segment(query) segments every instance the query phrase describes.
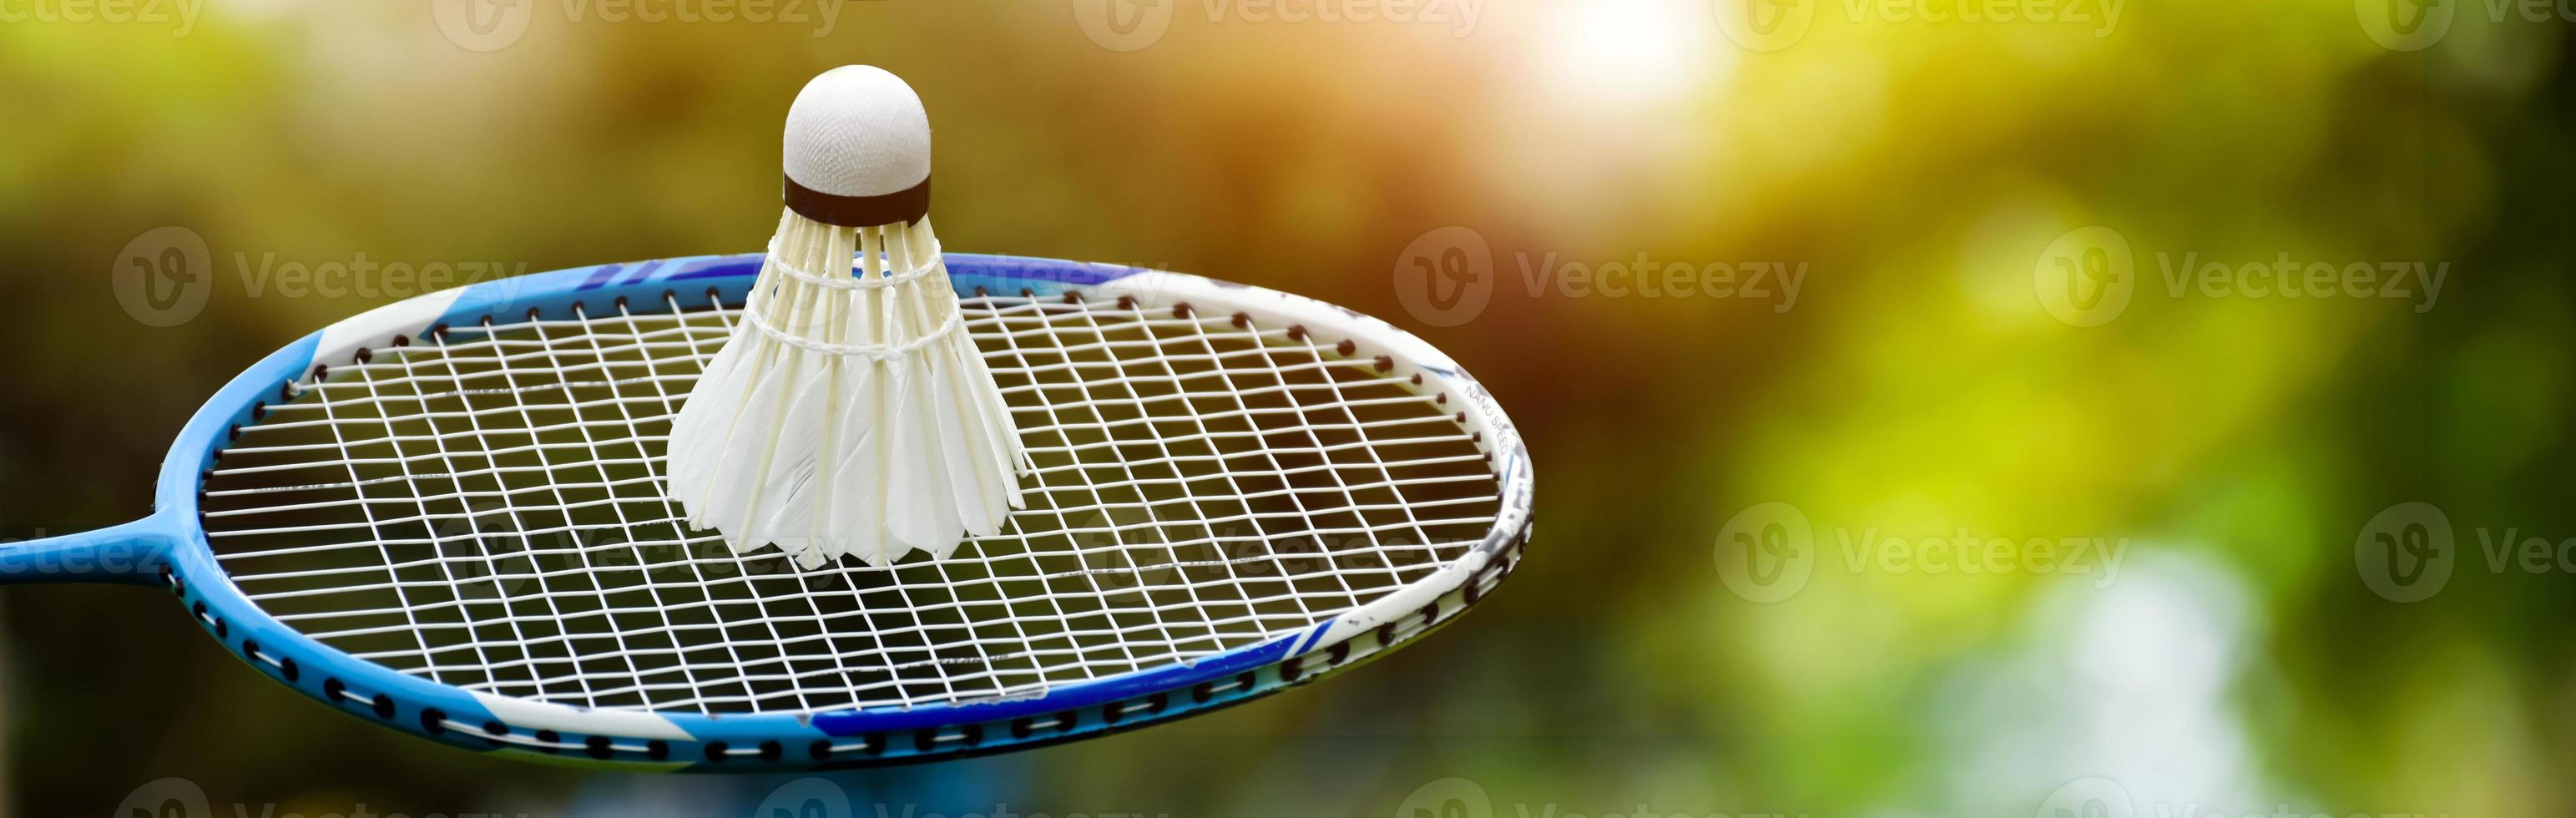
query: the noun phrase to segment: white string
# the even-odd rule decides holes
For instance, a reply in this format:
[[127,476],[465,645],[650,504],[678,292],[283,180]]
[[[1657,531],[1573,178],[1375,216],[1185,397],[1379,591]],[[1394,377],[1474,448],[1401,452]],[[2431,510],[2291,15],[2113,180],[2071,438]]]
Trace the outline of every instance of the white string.
[[230,579],[278,620],[358,657],[475,691],[568,704],[727,713],[910,705],[1040,693],[1053,686],[1191,660],[1306,628],[1428,575],[1484,538],[1500,508],[1484,456],[1432,396],[1290,330],[1113,304],[975,297],[960,310],[1006,397],[1035,466],[1024,485],[1030,507],[948,557],[871,568],[852,559],[801,572],[780,555],[732,555],[713,533],[686,528],[659,485],[662,439],[678,400],[743,312],[713,304],[682,314],[606,314],[465,329],[341,367],[245,429],[206,483],[207,532]]

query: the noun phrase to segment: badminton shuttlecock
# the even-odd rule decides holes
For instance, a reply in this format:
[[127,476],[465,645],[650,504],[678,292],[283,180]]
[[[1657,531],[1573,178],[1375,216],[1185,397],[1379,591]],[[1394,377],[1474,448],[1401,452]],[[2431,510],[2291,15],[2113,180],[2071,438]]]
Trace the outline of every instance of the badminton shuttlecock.
[[714,529],[737,554],[775,545],[808,569],[848,553],[882,566],[919,549],[944,558],[968,535],[991,535],[1021,500],[1018,478],[1029,465],[1008,410],[968,332],[927,215],[931,135],[922,102],[903,80],[875,67],[845,65],[808,82],[788,112],[784,140],[785,212],[732,336],[709,364],[672,424],[668,444],[668,491],[693,527]]

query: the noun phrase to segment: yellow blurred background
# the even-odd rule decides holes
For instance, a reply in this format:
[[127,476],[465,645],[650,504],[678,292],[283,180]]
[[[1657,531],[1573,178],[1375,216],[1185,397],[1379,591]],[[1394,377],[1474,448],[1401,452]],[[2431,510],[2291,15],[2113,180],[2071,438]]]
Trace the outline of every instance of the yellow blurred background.
[[[886,66],[920,90],[936,129],[937,220],[947,248],[1158,266],[1319,297],[1414,329],[1487,383],[1530,440],[1540,520],[1527,567],[1459,627],[1318,686],[1185,722],[1047,750],[831,777],[863,815],[1865,815],[1869,816],[2570,815],[2576,749],[2576,562],[2566,418],[2576,337],[2568,235],[2573,20],[2556,7],[2433,0],[968,0],[445,0],[386,2],[0,0],[0,300],[7,434],[0,434],[0,523],[13,538],[68,533],[141,517],[167,441],[203,398],[264,353],[339,317],[423,291],[422,281],[347,273],[360,261],[488,275],[758,248],[777,219],[779,122],[805,78],[846,62]],[[164,777],[202,788],[218,814],[745,814],[789,778],[625,777],[483,759],[336,715],[240,667],[151,591],[45,587],[0,589],[0,814],[99,815]],[[195,305],[120,289],[119,266],[172,240],[204,252]]]

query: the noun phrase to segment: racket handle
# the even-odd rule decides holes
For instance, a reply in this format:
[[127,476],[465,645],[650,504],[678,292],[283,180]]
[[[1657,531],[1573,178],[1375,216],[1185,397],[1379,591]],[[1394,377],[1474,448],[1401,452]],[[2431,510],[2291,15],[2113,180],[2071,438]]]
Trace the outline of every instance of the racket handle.
[[41,583],[162,584],[161,569],[179,532],[168,521],[156,516],[112,527],[63,536],[13,542],[0,542],[0,585]]

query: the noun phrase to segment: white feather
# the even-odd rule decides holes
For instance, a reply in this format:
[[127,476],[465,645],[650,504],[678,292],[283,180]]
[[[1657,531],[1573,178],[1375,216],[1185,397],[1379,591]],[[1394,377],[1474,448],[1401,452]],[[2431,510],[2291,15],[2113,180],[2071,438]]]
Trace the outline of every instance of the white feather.
[[[666,488],[692,525],[716,530],[736,553],[774,546],[809,568],[849,554],[875,565],[892,564],[916,550],[945,558],[969,535],[993,535],[1021,500],[1019,480],[1029,463],[1005,404],[971,337],[956,323],[959,306],[928,222],[857,230],[818,223],[790,211],[784,214],[771,254],[755,283],[741,324],[713,358],[672,424]],[[854,289],[823,286],[791,271],[835,271],[877,285]]]

